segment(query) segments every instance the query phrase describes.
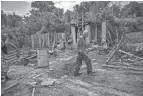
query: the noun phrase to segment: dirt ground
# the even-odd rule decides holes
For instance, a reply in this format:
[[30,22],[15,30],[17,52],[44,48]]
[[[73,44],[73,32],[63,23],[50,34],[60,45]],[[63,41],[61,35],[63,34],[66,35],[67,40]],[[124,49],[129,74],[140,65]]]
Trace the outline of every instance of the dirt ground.
[[[143,96],[143,74],[132,74],[133,71],[121,69],[107,68],[102,67],[106,59],[106,55],[99,55],[95,52],[91,52],[88,54],[92,61],[93,68],[96,73],[94,76],[88,76],[86,72],[86,67],[84,63],[80,71],[84,74],[78,77],[73,77],[73,72],[76,59],[76,57],[75,53],[71,53],[65,52],[67,53],[61,53],[59,57],[57,58],[51,58],[50,61],[50,70],[47,68],[38,68],[31,66],[14,66],[12,67],[16,70],[14,71],[20,74],[19,75],[15,75],[15,79],[19,78],[19,79],[15,81],[19,83],[12,89],[11,87],[8,92],[4,92],[3,96],[33,96],[32,94],[33,88],[34,88],[31,84],[36,82],[35,92],[34,90],[34,96]],[[51,81],[55,80],[55,82],[51,85],[45,86],[41,86],[41,82],[48,81],[52,80]],[[7,86],[14,83],[13,82],[16,80],[11,80],[6,84],[2,86],[2,90]],[[140,71],[140,73],[143,73],[143,71]],[[52,79],[47,79],[47,78],[51,78]]]

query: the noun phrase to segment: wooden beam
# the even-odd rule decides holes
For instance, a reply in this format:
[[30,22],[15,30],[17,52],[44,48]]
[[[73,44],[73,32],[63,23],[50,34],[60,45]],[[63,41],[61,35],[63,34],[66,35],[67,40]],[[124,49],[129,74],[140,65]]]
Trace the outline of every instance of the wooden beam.
[[113,40],[110,33],[109,29],[107,29],[107,32],[109,36],[109,41],[112,41]]
[[52,52],[54,50],[55,42],[55,37],[56,31],[54,34],[54,39],[53,43]]
[[124,69],[136,71],[143,71],[143,69],[141,68],[128,67],[123,66],[119,66],[109,65],[105,65],[105,64],[101,67],[111,68],[120,69]]
[[123,36],[119,43],[117,44],[119,45],[115,45],[114,51],[113,49],[111,53],[110,52],[110,57],[107,59],[106,64],[108,64],[114,55],[120,47],[120,45],[121,47],[124,41],[125,36]]
[[143,60],[143,58],[141,58],[130,53],[126,52],[122,50],[119,50],[119,52],[121,52],[130,56],[136,57],[137,58]]
[[34,87],[32,92],[32,96],[34,96],[35,90],[37,88]]
[[107,24],[107,28],[108,28],[110,32],[112,32],[113,35],[116,36],[115,30],[114,29],[110,23],[108,21]]

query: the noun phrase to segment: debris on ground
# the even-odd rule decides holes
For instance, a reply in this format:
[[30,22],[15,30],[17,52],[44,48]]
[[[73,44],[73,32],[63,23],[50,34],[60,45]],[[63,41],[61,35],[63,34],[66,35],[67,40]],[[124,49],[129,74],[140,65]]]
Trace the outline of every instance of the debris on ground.
[[56,81],[56,79],[46,78],[48,79],[44,79],[41,84],[43,86],[52,86]]
[[[83,75],[78,77],[73,77],[73,73],[76,63],[76,57],[75,53],[72,53],[67,51],[58,53],[59,54],[56,58],[52,56],[50,57],[49,62],[49,68],[36,68],[37,64],[38,64],[36,59],[35,58],[29,59],[29,60],[26,66],[23,66],[23,64],[19,65],[13,65],[9,67],[8,74],[7,72],[8,76],[11,80],[16,80],[17,84],[10,88],[8,88],[12,90],[4,91],[2,91],[4,96],[9,96],[6,94],[10,94],[10,96],[48,96],[101,96],[142,96],[143,94],[143,90],[141,84],[143,81],[143,65],[142,67],[143,61],[141,60],[142,56],[138,58],[138,56],[120,49],[119,47],[114,54],[110,53],[109,57],[113,55],[111,59],[109,60],[108,65],[104,63],[108,60],[106,55],[101,54],[103,55],[98,54],[98,52],[89,52],[89,54],[88,54],[91,59],[92,64],[93,68],[96,73],[95,76],[88,76],[86,72],[86,65],[84,62],[83,64],[80,71],[83,72]],[[7,88],[5,86],[1,88],[4,90]],[[17,90],[18,87],[21,90]]]

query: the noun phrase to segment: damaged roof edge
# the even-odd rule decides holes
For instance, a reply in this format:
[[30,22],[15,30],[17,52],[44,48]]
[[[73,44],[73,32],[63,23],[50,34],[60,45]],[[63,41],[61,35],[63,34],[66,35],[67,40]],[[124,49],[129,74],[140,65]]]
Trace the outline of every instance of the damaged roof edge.
[[[95,22],[91,21],[84,21],[84,25],[91,24],[89,25],[97,23],[95,24],[101,24],[103,22],[99,21],[93,21]],[[74,22],[73,24],[73,22],[69,24],[72,26],[82,25],[82,22],[75,22],[77,23]]]

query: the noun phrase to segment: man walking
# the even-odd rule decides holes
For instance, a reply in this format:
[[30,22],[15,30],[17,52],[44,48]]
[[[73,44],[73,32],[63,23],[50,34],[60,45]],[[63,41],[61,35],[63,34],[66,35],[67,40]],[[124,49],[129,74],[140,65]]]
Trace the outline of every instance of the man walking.
[[77,55],[76,65],[74,73],[74,76],[78,76],[82,74],[83,73],[79,73],[80,68],[82,65],[82,60],[86,63],[87,69],[88,76],[89,75],[93,75],[91,74],[96,73],[92,71],[92,67],[90,58],[87,56],[87,51],[88,51],[90,50],[86,49],[87,45],[86,47],[86,38],[87,38],[89,34],[88,31],[84,30],[86,31],[84,31],[82,36],[79,36],[77,44],[77,49],[78,57]]

